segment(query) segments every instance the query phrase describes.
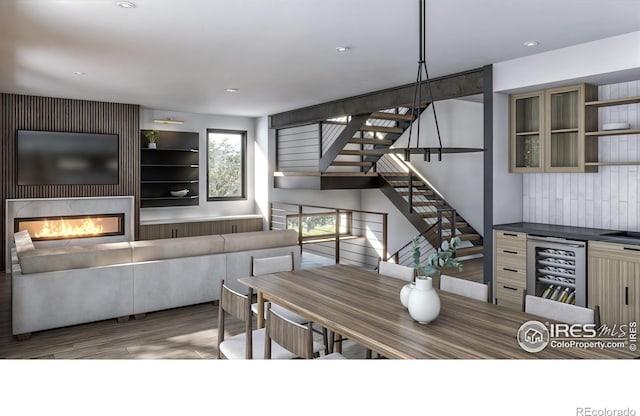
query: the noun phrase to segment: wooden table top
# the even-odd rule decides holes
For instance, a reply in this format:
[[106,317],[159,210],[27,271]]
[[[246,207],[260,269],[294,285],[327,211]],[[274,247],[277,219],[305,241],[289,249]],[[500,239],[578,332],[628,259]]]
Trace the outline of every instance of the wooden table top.
[[627,350],[565,349],[547,347],[541,352],[532,354],[521,349],[516,338],[517,331],[524,322],[531,320],[543,320],[537,317],[500,306],[438,291],[441,303],[440,316],[430,324],[422,325],[413,320],[400,302],[399,293],[405,282],[380,275],[375,272],[350,266],[337,265],[278,273],[266,276],[241,278],[240,282],[261,293],[266,298],[389,358],[421,359],[426,358],[496,358],[550,358],[555,359],[578,358],[637,358],[638,354]]

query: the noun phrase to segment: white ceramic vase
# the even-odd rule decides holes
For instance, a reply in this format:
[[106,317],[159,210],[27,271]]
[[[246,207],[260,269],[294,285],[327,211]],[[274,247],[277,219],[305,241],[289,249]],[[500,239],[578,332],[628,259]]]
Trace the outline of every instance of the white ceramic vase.
[[426,324],[431,322],[439,315],[440,309],[440,301],[438,296],[433,287],[433,281],[431,277],[422,277],[416,279],[415,288],[411,290],[408,299],[408,309],[410,316],[421,324]]
[[151,149],[156,149],[156,143],[148,143],[148,148]]
[[400,292],[400,300],[403,307],[407,308],[408,306],[408,302],[409,296],[411,292],[415,287],[415,283],[412,282],[407,284],[403,286]]

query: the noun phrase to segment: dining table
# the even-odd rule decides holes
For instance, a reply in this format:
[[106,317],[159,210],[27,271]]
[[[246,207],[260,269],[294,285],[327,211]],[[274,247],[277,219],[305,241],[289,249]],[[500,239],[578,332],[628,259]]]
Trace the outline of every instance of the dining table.
[[259,326],[264,323],[263,302],[269,301],[284,307],[387,358],[408,359],[561,359],[584,358],[598,359],[615,358],[638,358],[638,353],[627,348],[609,349],[585,348],[553,348],[549,345],[538,353],[531,353],[522,349],[517,340],[517,332],[523,323],[534,320],[545,322],[543,318],[487,302],[483,302],[443,291],[437,290],[441,305],[440,313],[435,320],[427,324],[421,324],[415,321],[400,301],[399,292],[406,282],[360,267],[338,264],[329,266],[295,270],[254,277],[239,278],[239,282],[253,289],[258,296],[260,307],[258,314]]

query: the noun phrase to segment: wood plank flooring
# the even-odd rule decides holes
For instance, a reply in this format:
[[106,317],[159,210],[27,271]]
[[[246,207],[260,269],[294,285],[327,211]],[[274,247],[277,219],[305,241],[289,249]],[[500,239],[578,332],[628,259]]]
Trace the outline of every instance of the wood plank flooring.
[[[39,358],[48,359],[207,359],[217,358],[217,306],[212,303],[196,305],[150,313],[144,319],[118,323],[113,319],[86,324],[37,332],[29,340],[17,341],[11,334],[11,304],[10,279],[8,275],[0,273],[0,358],[11,359]],[[448,269],[447,274],[480,281],[482,274],[482,258],[466,261],[463,273]],[[350,358],[364,358],[364,349],[357,345],[347,342],[343,348],[343,354]],[[302,267],[315,267],[327,263],[327,259],[320,259],[304,254]],[[228,321],[227,329],[229,334],[235,334],[242,331],[242,325]]]

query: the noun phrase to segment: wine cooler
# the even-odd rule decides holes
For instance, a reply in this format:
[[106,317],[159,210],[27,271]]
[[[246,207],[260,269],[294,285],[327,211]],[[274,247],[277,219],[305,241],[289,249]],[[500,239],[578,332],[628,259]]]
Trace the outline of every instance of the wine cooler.
[[586,307],[587,299],[586,290],[587,286],[586,277],[586,242],[562,239],[563,238],[528,236],[527,241],[527,294],[541,297],[560,302]]

